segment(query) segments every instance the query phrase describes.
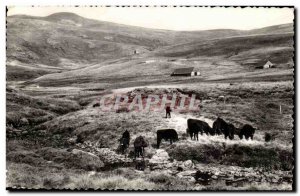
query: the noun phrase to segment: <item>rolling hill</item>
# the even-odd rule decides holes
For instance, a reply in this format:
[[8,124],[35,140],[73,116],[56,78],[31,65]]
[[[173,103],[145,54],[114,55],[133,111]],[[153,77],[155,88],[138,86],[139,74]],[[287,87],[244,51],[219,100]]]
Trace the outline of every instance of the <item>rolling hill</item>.
[[172,83],[178,79],[169,77],[174,69],[182,67],[193,67],[203,73],[202,79],[207,79],[218,78],[215,76],[229,76],[235,73],[239,74],[248,72],[259,71],[256,67],[261,66],[269,60],[276,64],[277,69],[268,71],[269,73],[278,74],[277,72],[292,68],[293,64],[292,60],[293,56],[293,35],[289,33],[285,34],[261,35],[237,37],[209,40],[166,47],[156,50],[155,52],[141,58],[126,57],[112,61],[108,61],[79,69],[64,72],[45,75],[33,80],[34,83],[45,86],[65,86],[81,83],[100,83],[107,82],[111,84],[115,83],[121,86],[120,82],[129,81],[135,81],[135,83],[143,83],[144,80],[148,80],[148,83],[156,83],[157,80],[163,82],[166,80]]
[[[144,28],[88,19],[72,13],[58,13],[45,17],[37,17],[21,15],[7,16],[7,80],[30,80],[38,78],[35,82],[47,83],[49,78],[56,78],[58,83],[61,79],[71,81],[84,78],[84,81],[91,81],[96,79],[115,76],[121,78],[125,75],[129,77],[148,75],[165,75],[182,63],[168,61],[169,58],[179,59],[183,58],[196,59],[193,67],[204,69],[201,63],[211,65],[210,69],[221,61],[225,60],[235,64],[242,65],[248,62],[255,62],[252,67],[266,60],[270,59],[276,63],[284,64],[290,61],[293,54],[293,24],[285,24],[246,31],[227,29],[221,29],[201,31],[175,31]],[[161,59],[152,62],[150,60],[157,57]],[[208,60],[204,58],[214,58],[218,58]],[[237,70],[241,69],[236,66]],[[134,54],[136,50],[138,54]]]
[[284,34],[280,34],[256,35],[233,37],[220,39],[208,40],[197,42],[187,43],[179,45],[171,46],[158,51],[156,54],[161,56],[170,57],[193,58],[201,56],[206,56],[210,57],[217,56],[223,56],[224,58],[233,60],[243,64],[243,63],[252,59],[256,59],[262,61],[270,60],[275,63],[279,64],[289,62],[293,56],[293,46],[294,42],[292,33],[286,33]]

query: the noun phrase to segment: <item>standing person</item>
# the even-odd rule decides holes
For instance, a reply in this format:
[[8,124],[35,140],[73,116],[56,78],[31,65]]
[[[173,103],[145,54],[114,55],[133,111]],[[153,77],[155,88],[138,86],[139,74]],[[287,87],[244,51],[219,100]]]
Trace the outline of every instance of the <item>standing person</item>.
[[168,115],[170,119],[171,117],[171,111],[172,111],[169,105],[168,107],[167,105],[166,110],[166,118],[168,118]]

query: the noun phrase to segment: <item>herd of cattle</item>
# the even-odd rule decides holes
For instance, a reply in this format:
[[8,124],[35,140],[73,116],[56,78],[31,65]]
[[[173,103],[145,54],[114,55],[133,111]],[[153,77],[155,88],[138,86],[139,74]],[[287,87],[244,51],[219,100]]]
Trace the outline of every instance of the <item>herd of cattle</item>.
[[[254,132],[255,134],[255,129],[251,125],[247,124],[240,128],[236,128],[233,124],[227,122],[221,118],[218,117],[214,122],[212,128],[205,122],[200,120],[194,119],[187,119],[187,134],[193,139],[198,141],[198,136],[200,132],[201,136],[204,133],[211,136],[218,135],[224,135],[225,139],[229,138],[230,140],[234,139],[234,135],[238,135],[241,140],[244,136],[247,141],[250,137],[253,141]],[[169,140],[171,145],[174,141],[178,141],[178,135],[175,129],[162,129],[157,131],[157,148],[159,148],[160,144],[163,139],[167,141]],[[141,156],[143,157],[144,153],[144,148],[148,146],[148,142],[144,138],[143,136],[140,136],[135,139],[134,144],[134,158]],[[120,139],[120,144],[119,148],[122,153],[129,147],[130,137],[130,133],[126,130]]]

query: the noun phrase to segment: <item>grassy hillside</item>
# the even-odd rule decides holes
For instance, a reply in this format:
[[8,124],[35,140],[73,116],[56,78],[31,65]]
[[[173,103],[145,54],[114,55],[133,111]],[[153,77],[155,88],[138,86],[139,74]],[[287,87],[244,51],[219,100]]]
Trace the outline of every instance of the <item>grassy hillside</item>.
[[134,54],[134,50],[141,52],[167,44],[162,39],[158,39],[157,36],[145,36],[134,29],[130,32],[122,31],[126,28],[118,25],[113,25],[109,23],[94,21],[77,16],[62,14],[60,15],[54,15],[43,18],[18,16],[8,17],[7,24],[7,56],[8,60],[18,60],[25,63],[40,63],[48,65],[72,69],[74,64],[82,64],[84,65],[95,62],[100,62],[107,59],[117,58],[128,55]]
[[74,111],[81,109],[77,102],[65,99],[56,98],[40,97],[33,97],[25,94],[18,90],[8,87],[7,86],[6,93],[6,124],[9,137],[15,134],[20,133],[19,129],[26,132],[30,131],[37,125],[41,123],[47,122],[55,117]]
[[223,56],[224,58],[238,62],[243,65],[252,60],[256,62],[260,62],[264,61],[269,60],[275,63],[286,63],[291,61],[293,56],[293,34],[289,33],[285,34],[263,35],[244,36],[210,40],[197,42],[189,43],[168,47],[163,50],[158,50],[157,55],[169,57],[177,57],[192,58],[204,56],[208,57],[217,56]]
[[[101,88],[106,88],[108,84],[118,83],[119,87],[126,77],[127,82],[132,81],[141,85],[148,81],[148,83],[173,83],[177,81],[182,81],[197,82],[205,80],[214,80],[227,78],[231,78],[252,77],[256,77],[257,81],[263,78],[267,73],[270,77],[264,79],[271,79],[273,74],[279,81],[285,75],[290,76],[286,79],[291,79],[289,69],[293,68],[293,34],[288,33],[286,34],[261,35],[236,37],[208,40],[165,47],[142,57],[125,57],[111,61],[111,60],[82,68],[65,72],[49,74],[38,78],[32,82],[46,86],[55,86],[76,85],[82,83],[95,83],[102,84]],[[175,69],[182,67],[193,67],[202,73],[202,77],[192,78],[178,78],[170,77],[170,73]],[[276,65],[276,69],[266,70],[257,69],[257,67],[261,67],[269,60]],[[132,86],[132,84],[128,84],[124,86]],[[214,69],[218,69],[217,74]]]
[[164,46],[192,42],[203,40],[262,33],[267,34],[291,32],[292,28],[292,24],[283,25],[248,31],[224,29],[203,31],[195,31],[187,32],[150,29],[138,27],[122,25],[113,23],[87,19],[71,13],[58,13],[45,17],[38,17],[19,15],[11,16],[7,18],[7,56],[8,60],[18,60],[24,63],[38,63],[70,69],[86,66],[86,64],[97,63],[110,59],[114,59],[134,54],[135,50],[142,53]]

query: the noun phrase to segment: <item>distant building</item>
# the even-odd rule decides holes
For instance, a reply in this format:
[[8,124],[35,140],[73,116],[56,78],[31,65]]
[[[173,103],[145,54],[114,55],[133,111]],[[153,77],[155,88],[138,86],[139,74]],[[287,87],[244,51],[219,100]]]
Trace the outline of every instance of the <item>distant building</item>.
[[274,64],[269,61],[262,67],[265,69],[271,68],[274,67]]
[[134,54],[139,54],[139,51],[138,50],[134,50]]
[[175,69],[171,75],[172,76],[199,76],[200,74],[200,72],[192,71],[195,69],[192,67],[188,67],[190,68],[183,68]]

